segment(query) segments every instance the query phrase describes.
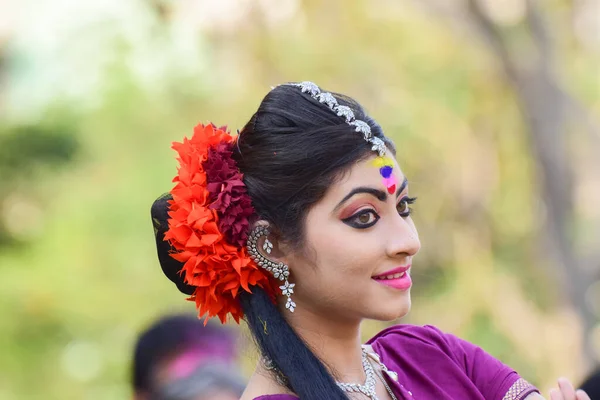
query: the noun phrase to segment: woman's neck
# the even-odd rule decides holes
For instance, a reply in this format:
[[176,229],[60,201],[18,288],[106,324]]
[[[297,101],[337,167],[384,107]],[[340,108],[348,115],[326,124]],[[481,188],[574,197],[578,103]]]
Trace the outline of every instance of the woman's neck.
[[288,312],[284,313],[286,319],[290,325],[318,358],[322,361],[337,381],[344,382],[364,382],[365,376],[362,364],[361,337],[360,327],[361,323],[360,319],[350,320],[340,318],[334,315],[327,315],[319,314],[308,309],[297,308],[293,314]]
[[[293,314],[284,309],[283,314],[290,325],[312,351],[325,365],[336,380],[342,382],[363,383],[366,377],[362,365],[362,357],[360,327],[360,320],[352,321],[342,320],[333,316],[327,316],[305,309],[296,308]],[[285,386],[278,382],[274,374],[264,366],[264,361],[259,361],[253,375],[250,379],[241,400],[252,400],[261,395],[268,394],[293,394]]]

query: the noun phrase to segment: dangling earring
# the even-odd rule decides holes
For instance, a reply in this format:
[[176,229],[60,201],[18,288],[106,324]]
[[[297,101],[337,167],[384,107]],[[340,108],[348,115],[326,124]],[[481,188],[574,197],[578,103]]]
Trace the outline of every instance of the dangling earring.
[[290,274],[288,266],[281,262],[275,263],[264,257],[257,249],[259,239],[264,236],[265,238],[262,248],[267,254],[271,253],[274,245],[269,241],[267,237],[270,233],[269,228],[261,225],[256,227],[250,234],[247,241],[247,249],[252,259],[256,262],[258,266],[273,274],[274,278],[284,281],[284,285],[278,287],[282,290],[282,294],[287,297],[286,308],[293,313],[296,306],[295,302],[291,299],[291,295],[294,293],[293,289],[296,284],[290,284],[288,278]]

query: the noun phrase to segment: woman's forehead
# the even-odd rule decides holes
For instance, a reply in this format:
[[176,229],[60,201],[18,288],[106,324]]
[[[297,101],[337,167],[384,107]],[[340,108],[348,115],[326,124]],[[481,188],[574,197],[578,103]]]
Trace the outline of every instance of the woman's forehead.
[[[356,163],[333,184],[329,189],[326,197],[335,197],[344,196],[354,188],[363,186],[370,187],[386,191],[386,183],[381,172],[381,166],[380,157],[373,156]],[[400,185],[404,179],[404,175],[396,159],[390,157],[386,157],[392,168],[391,178],[397,182],[396,185]]]

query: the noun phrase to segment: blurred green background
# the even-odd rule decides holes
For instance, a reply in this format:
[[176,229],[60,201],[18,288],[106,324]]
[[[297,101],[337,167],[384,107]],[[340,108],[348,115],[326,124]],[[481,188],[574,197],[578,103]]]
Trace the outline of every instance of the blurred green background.
[[[312,80],[325,88],[356,97],[396,141],[400,162],[419,200],[414,217],[424,245],[414,269],[413,310],[404,322],[433,324],[479,344],[546,391],[561,374],[579,382],[600,356],[600,1],[443,0],[156,0],[32,1],[2,0],[0,12],[0,399],[128,399],[130,350],[137,333],[161,313],[194,309],[162,274],[156,258],[149,209],[153,199],[170,189],[176,162],[169,143],[191,134],[194,124],[209,121],[235,129],[244,125],[270,87],[287,81]],[[250,373],[253,350],[243,352],[245,372]],[[366,338],[383,327],[370,322],[364,331]]]

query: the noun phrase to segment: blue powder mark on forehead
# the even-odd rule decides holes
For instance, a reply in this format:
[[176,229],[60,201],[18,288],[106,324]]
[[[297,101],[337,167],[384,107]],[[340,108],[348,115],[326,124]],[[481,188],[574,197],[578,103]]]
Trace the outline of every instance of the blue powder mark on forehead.
[[393,168],[390,166],[385,166],[380,168],[380,174],[384,177],[382,178],[386,178],[386,179],[390,177],[393,171]]

